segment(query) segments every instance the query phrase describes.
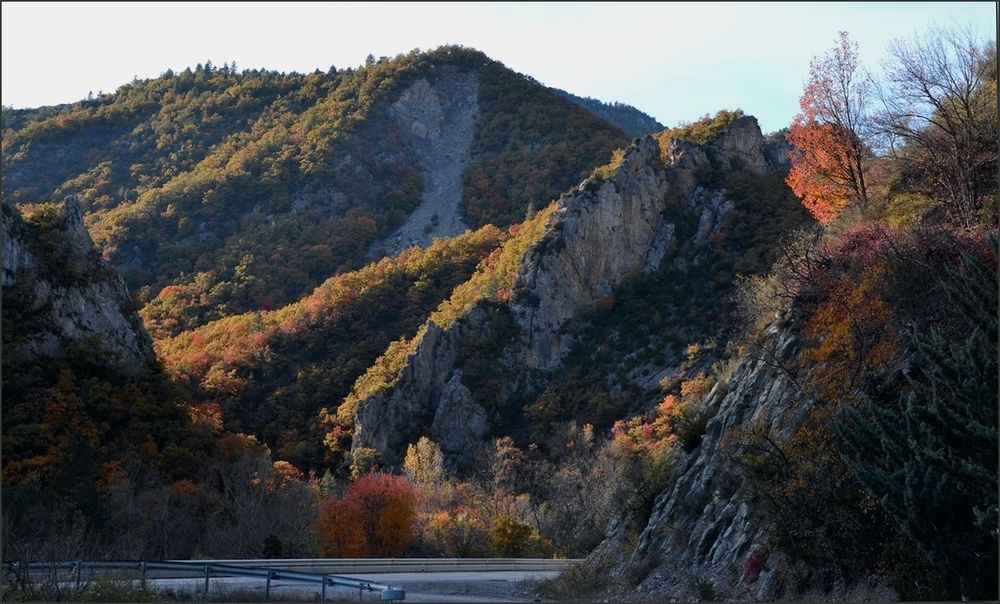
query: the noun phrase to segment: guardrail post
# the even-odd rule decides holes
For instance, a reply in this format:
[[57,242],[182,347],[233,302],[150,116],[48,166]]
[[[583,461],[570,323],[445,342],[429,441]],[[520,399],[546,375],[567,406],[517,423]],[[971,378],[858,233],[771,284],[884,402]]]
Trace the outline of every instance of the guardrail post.
[[209,583],[211,565],[205,565],[204,570],[205,574],[205,578],[203,599],[206,601],[208,600]]
[[[79,560],[75,562],[75,581],[76,591],[79,592],[81,584],[81,570],[82,562]],[[79,597],[79,594],[76,596]]]
[[328,578],[324,577],[323,578],[321,586],[321,602],[326,602],[326,593],[327,579]]
[[269,570],[268,569],[266,581],[265,597],[265,601],[269,601],[271,585],[272,575],[273,577],[273,571]]
[[141,575],[141,583],[142,587],[146,587],[146,562],[142,560],[139,564]]

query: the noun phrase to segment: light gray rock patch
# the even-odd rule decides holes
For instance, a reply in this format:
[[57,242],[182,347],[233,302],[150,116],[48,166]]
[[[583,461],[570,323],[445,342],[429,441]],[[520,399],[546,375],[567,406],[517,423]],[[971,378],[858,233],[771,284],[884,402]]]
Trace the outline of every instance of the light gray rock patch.
[[390,109],[392,117],[419,158],[423,181],[421,203],[398,229],[384,240],[371,245],[368,255],[372,259],[385,255],[395,255],[414,244],[425,248],[436,238],[457,236],[468,229],[461,218],[460,205],[462,198],[462,173],[470,161],[475,122],[478,116],[478,74],[445,67],[438,72],[432,82],[425,78],[420,78],[404,91]]

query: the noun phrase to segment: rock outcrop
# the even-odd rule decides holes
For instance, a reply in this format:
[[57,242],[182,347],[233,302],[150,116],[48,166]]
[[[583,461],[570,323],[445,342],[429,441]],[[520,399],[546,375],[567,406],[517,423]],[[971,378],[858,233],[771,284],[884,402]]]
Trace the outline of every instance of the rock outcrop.
[[[717,384],[704,399],[703,413],[710,417],[699,446],[682,460],[679,471],[657,498],[650,516],[636,541],[624,516],[611,521],[606,538],[587,560],[616,577],[642,577],[634,591],[649,601],[696,601],[703,597],[702,592],[710,589],[714,598],[723,601],[768,601],[791,597],[807,597],[800,586],[789,585],[782,573],[789,566],[781,551],[768,550],[769,523],[754,511],[752,488],[726,453],[725,437],[736,427],[767,426],[769,439],[785,443],[806,420],[813,406],[801,384],[808,383],[807,373],[800,365],[801,341],[788,313],[777,316],[751,351],[743,356],[728,379]],[[899,597],[885,585],[862,582],[852,586],[838,585],[835,590],[814,594],[821,601],[893,601]],[[748,572],[750,558],[757,558],[753,572]]]
[[68,198],[58,214],[47,218],[45,225],[26,224],[14,208],[3,205],[3,291],[6,317],[15,310],[18,323],[11,331],[17,335],[3,354],[28,360],[51,357],[64,353],[70,343],[79,342],[109,354],[109,362],[127,375],[137,375],[149,370],[155,358],[151,340],[134,309],[124,281],[100,257],[83,222],[81,210],[75,199]]
[[462,172],[470,161],[475,122],[478,115],[478,73],[445,66],[435,76],[433,82],[421,77],[406,89],[390,109],[390,113],[421,160],[423,187],[420,204],[399,228],[382,242],[374,243],[369,252],[370,258],[383,254],[394,255],[415,244],[425,248],[435,238],[456,236],[467,230],[460,213],[462,194]]
[[[657,269],[667,261],[683,270],[694,262],[733,206],[722,191],[704,189],[697,180],[700,169],[747,170],[759,175],[772,169],[764,150],[764,141],[754,118],[742,117],[706,145],[673,140],[664,164],[659,144],[651,136],[634,143],[607,178],[591,177],[559,199],[559,206],[550,217],[543,237],[524,254],[514,280],[513,293],[507,306],[517,332],[498,357],[496,369],[511,377],[502,398],[513,399],[514,392],[538,392],[550,374],[561,366],[587,316],[613,295],[632,274]],[[352,446],[375,448],[387,464],[399,463],[407,445],[421,435],[431,436],[453,458],[470,454],[470,445],[499,426],[472,397],[469,384],[463,381],[459,351],[465,335],[491,329],[487,314],[480,306],[445,330],[429,322],[410,355],[404,368],[389,389],[362,400],[358,408]],[[680,225],[697,225],[692,234],[680,241],[677,235]],[[501,409],[507,401],[495,401]]]
[[[734,474],[725,455],[720,453],[724,435],[734,427],[760,422],[770,427],[775,438],[787,438],[804,419],[801,410],[807,406],[793,404],[802,394],[788,369],[797,361],[799,342],[778,320],[769,327],[761,349],[769,352],[746,356],[735,369],[728,381],[718,383],[705,399],[703,412],[711,417],[700,445],[686,459],[676,478],[658,497],[651,515],[636,544],[628,542],[626,524],[619,519],[610,526],[607,538],[591,555],[590,561],[610,567],[613,575],[626,575],[632,569],[652,569],[636,589],[652,598],[698,599],[698,582],[711,585],[723,599],[754,600],[775,599],[777,583],[769,579],[774,564],[765,563],[761,574],[751,585],[742,581],[747,559],[763,539],[762,526],[748,504],[747,488]],[[723,586],[734,586],[729,594]]]

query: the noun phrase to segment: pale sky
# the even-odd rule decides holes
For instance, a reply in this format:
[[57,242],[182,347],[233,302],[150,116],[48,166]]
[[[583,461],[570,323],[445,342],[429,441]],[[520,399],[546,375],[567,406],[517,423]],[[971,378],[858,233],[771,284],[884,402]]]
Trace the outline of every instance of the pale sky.
[[4,3],[2,12],[2,104],[21,108],[72,102],[99,91],[110,92],[133,79],[156,77],[169,68],[177,71],[210,60],[217,66],[236,60],[238,67],[305,72],[359,66],[370,52],[375,58],[452,43],[472,47],[541,82],[584,96],[631,104],[671,126],[723,108],[740,108],[758,118],[765,133],[786,126],[796,112],[810,58],[833,46],[838,31],[847,30],[860,46],[862,61],[877,69],[889,40],[922,31],[932,24],[972,25],[985,36],[996,38],[996,8],[993,2],[799,3],[557,3],[217,3]]

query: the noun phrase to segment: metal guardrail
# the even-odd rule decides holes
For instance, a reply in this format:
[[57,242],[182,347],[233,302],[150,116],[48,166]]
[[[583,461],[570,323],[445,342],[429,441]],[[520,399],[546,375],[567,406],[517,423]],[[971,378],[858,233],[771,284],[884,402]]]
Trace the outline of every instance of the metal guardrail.
[[199,561],[200,563],[229,564],[247,567],[295,569],[324,574],[354,574],[450,572],[553,571],[562,571],[583,561],[579,559],[488,558],[358,558],[352,559],[334,558],[321,558],[307,559],[220,559]]
[[379,591],[383,601],[405,600],[405,590],[370,581],[327,574],[309,573],[286,569],[252,567],[218,563],[213,561],[111,561],[93,562],[77,561],[73,562],[10,562],[3,565],[11,571],[31,574],[32,566],[41,571],[74,572],[76,585],[80,588],[83,571],[116,570],[138,570],[141,574],[141,579],[145,582],[147,572],[157,571],[183,572],[197,576],[204,575],[204,593],[208,594],[211,576],[229,576],[262,578],[266,580],[265,601],[269,601],[272,581],[278,580],[317,584],[321,585],[321,601],[326,601],[327,585],[357,589],[360,597],[364,590],[371,592]]

